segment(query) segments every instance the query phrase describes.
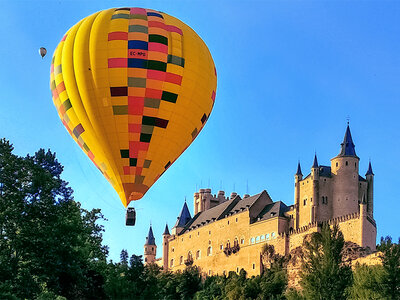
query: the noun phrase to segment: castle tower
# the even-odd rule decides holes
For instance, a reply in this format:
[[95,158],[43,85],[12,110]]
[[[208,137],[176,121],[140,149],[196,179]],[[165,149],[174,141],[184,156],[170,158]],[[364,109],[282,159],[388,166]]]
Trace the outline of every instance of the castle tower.
[[295,175],[295,213],[294,228],[296,231],[299,227],[299,215],[300,195],[300,182],[303,178],[303,175],[301,170],[300,161],[298,162],[297,171]]
[[373,219],[373,192],[374,178],[374,174],[372,170],[371,161],[369,163],[369,167],[365,175],[368,183],[367,192],[367,202],[366,200],[367,206],[367,212]]
[[317,211],[317,207],[319,203],[319,167],[316,154],[315,153],[313,164],[311,170],[312,190],[312,196],[310,199],[310,222],[312,223],[316,221],[317,215],[316,217]]
[[355,150],[355,146],[352,139],[349,124],[347,127],[343,142],[341,144],[341,151],[335,158],[331,159],[331,168],[333,179],[333,186],[334,196],[332,206],[333,209],[332,214],[333,218],[346,215],[351,213],[355,213],[359,211],[359,158],[356,154]]
[[157,247],[155,243],[155,240],[154,235],[152,230],[152,226],[150,224],[150,227],[148,235],[146,238],[146,242],[144,246],[144,255],[145,265],[151,264],[155,262],[156,255],[156,251]]
[[170,235],[168,227],[168,225],[166,224],[164,232],[162,236],[163,238],[163,267],[164,271],[167,271],[168,269],[168,265],[169,257],[168,253],[169,253],[169,240]]
[[187,223],[191,220],[191,215],[187,206],[187,204],[185,200],[183,207],[179,216],[177,217],[177,221],[175,225],[172,229],[172,235],[176,235],[180,233],[184,228]]

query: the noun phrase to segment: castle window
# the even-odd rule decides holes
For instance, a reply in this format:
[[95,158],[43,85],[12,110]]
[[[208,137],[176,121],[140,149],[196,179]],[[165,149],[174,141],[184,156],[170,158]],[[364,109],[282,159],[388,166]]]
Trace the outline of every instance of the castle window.
[[265,239],[268,240],[270,239],[270,235],[268,232],[265,236]]
[[189,238],[191,238],[191,235],[189,235]]
[[276,233],[274,232],[271,233],[271,238],[274,239],[276,238]]
[[152,247],[152,251],[154,251],[154,247]]
[[255,263],[252,264],[252,268],[254,271],[255,267]]
[[263,235],[260,236],[261,241],[264,241],[265,240],[265,236]]
[[303,205],[306,206],[307,202],[307,199],[304,199],[303,201]]
[[172,248],[172,252],[174,252],[174,248]]
[[223,250],[223,244],[220,245],[220,250]]
[[338,162],[336,162],[336,167],[338,167]]
[[250,240],[250,243],[253,244],[255,243],[255,239],[253,236]]
[[174,263],[174,259],[171,259],[170,263],[170,267],[173,267]]
[[347,162],[346,160],[345,165],[348,166],[348,161]]
[[197,234],[199,237],[199,232]]
[[257,236],[255,240],[256,243],[259,243],[260,241],[260,236]]
[[200,250],[197,250],[196,255],[196,259],[200,259],[201,258],[201,254]]
[[211,231],[209,231],[209,235],[211,235]]
[[236,218],[235,221],[238,222],[238,218]]
[[210,276],[212,275],[212,271],[210,269],[208,272],[209,277]]
[[239,273],[239,268],[238,266],[236,272]]
[[183,256],[180,256],[180,265],[184,264],[183,263]]
[[207,252],[207,256],[211,256],[212,254],[212,247],[210,247],[212,246],[208,247]]
[[355,169],[357,167],[357,163],[355,163]]
[[245,241],[243,237],[241,240],[241,244],[244,244],[244,240]]
[[209,244],[211,244],[211,240],[209,240]]
[[229,226],[230,221],[229,223],[229,219],[227,223]]
[[147,262],[147,258],[145,258],[145,262]]

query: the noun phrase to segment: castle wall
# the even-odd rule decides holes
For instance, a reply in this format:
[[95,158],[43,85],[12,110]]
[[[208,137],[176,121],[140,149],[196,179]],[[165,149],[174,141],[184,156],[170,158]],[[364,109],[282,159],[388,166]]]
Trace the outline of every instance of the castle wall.
[[[332,216],[333,191],[332,190],[332,178],[326,177],[320,177],[319,185],[319,189],[320,189],[318,202],[317,213],[317,221],[324,221],[328,220],[333,217]],[[326,199],[324,202],[322,197]]]
[[332,216],[334,218],[352,213],[358,212],[359,179],[358,164],[359,160],[355,157],[348,157],[336,157],[331,160],[331,167],[333,178],[333,188],[334,196]]
[[[309,224],[311,219],[310,206],[312,205],[311,200],[313,192],[313,181],[310,176],[300,181],[300,188],[299,209],[299,220],[298,224],[300,228],[301,227]],[[306,203],[304,206],[304,201],[306,201]]]

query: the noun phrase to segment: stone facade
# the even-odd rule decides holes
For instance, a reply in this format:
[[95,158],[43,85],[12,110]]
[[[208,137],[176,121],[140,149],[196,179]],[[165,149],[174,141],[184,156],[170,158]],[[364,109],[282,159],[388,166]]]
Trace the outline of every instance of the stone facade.
[[250,276],[262,273],[261,250],[266,243],[273,245],[277,253],[286,255],[301,245],[306,235],[320,230],[323,223],[338,224],[346,240],[375,252],[376,240],[376,226],[373,216],[373,172],[370,164],[365,178],[359,175],[359,159],[356,155],[349,127],[347,128],[340,154],[331,160],[330,166],[319,165],[316,156],[309,175],[303,177],[299,163],[295,178],[295,193],[294,205],[288,206],[279,201],[274,203],[265,190],[256,195],[250,196],[246,194],[242,197],[233,192],[228,198],[222,190],[213,195],[210,189],[201,189],[194,194],[194,217],[190,215],[186,202],[170,234],[167,226],[163,235],[163,258],[155,260],[156,253],[148,250],[151,245],[145,245],[145,263],[158,263],[162,268],[174,271],[182,270],[189,265],[198,265],[206,275],[226,274],[230,271],[238,271],[243,268]]

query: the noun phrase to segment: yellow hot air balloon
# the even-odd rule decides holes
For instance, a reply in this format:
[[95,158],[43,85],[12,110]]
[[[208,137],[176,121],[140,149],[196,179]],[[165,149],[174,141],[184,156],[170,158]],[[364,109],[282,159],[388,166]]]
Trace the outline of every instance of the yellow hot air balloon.
[[56,49],[52,60],[50,82],[54,104],[65,127],[73,138],[116,190],[124,206],[128,205],[130,201],[140,199],[155,182],[192,142],[204,126],[213,108],[216,90],[216,72],[213,60],[207,47],[200,37],[188,26],[179,20],[165,13],[149,9],[135,8],[114,8],[98,12],[80,21],[67,32]]

